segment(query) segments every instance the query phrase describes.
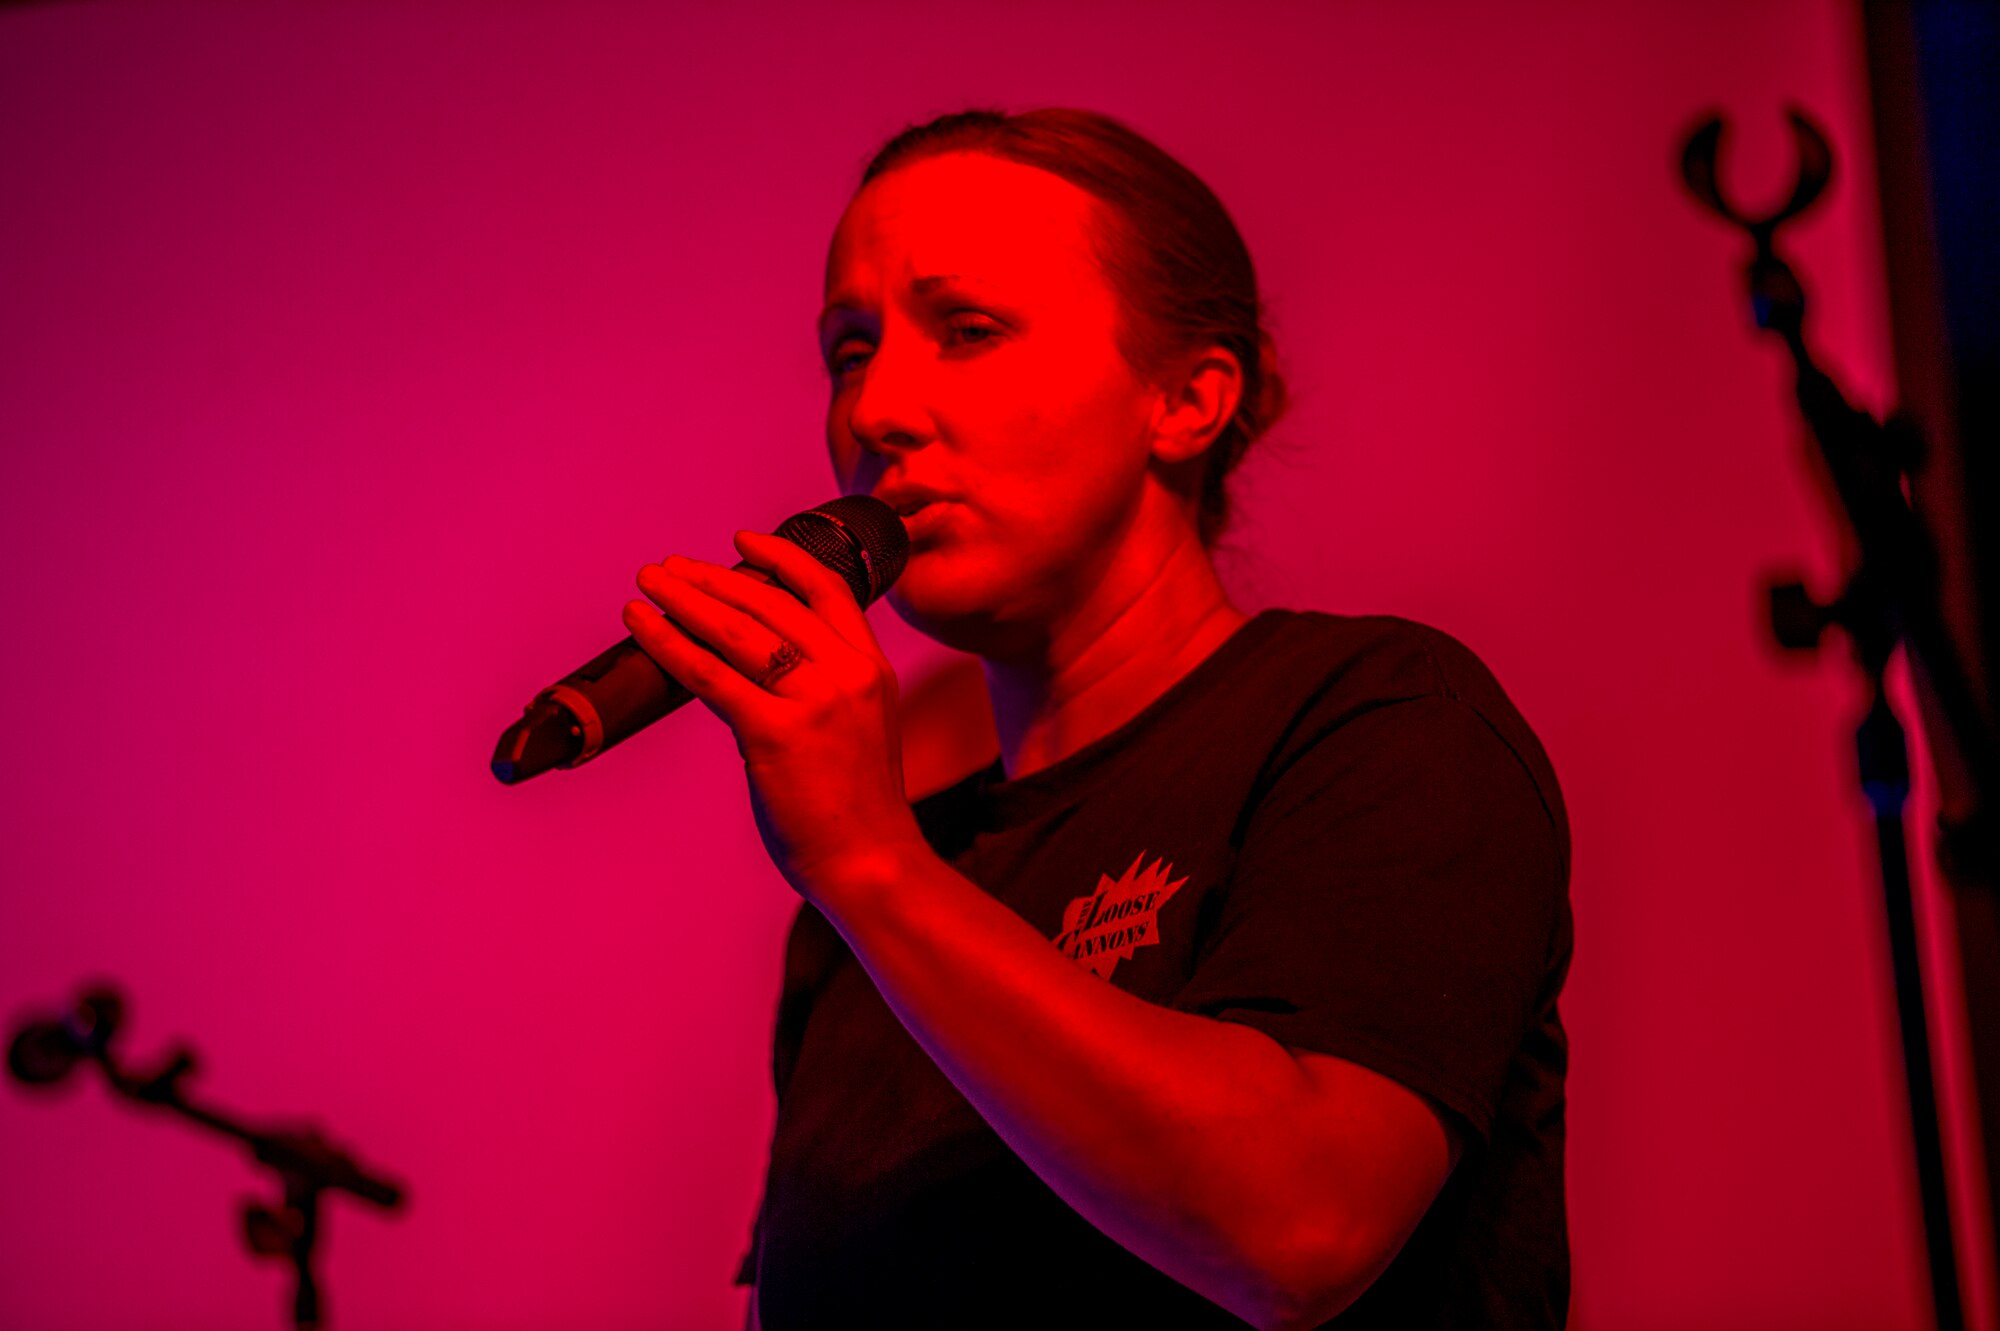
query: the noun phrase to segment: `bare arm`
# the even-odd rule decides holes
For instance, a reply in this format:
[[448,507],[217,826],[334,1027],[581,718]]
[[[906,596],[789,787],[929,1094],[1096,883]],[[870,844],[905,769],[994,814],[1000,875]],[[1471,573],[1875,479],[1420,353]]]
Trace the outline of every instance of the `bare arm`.
[[1458,1153],[1453,1133],[1422,1096],[1379,1074],[1326,1054],[1293,1050],[1246,1026],[1166,1009],[1116,989],[1067,958],[1016,915],[919,844],[892,848],[814,895],[906,1028],[1024,1162],[1094,1226],[1153,1266],[1260,1328],[1309,1327],[1333,1315],[1359,1295],[1392,1259],[1439,1191]]

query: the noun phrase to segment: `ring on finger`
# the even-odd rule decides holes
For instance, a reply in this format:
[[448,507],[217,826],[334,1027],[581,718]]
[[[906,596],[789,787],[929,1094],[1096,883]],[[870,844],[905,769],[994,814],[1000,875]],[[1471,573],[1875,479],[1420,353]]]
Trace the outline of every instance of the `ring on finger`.
[[779,647],[770,654],[765,669],[756,680],[761,687],[768,687],[776,680],[797,666],[803,658],[798,649],[790,640],[781,640]]

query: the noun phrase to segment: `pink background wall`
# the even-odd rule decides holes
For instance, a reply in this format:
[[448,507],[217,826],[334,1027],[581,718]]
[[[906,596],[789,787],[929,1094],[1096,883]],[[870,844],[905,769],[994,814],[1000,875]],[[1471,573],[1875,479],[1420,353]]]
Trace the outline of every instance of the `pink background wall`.
[[[1261,266],[1297,402],[1273,449],[1251,462],[1230,582],[1243,602],[1400,613],[1444,626],[1483,653],[1546,740],[1576,823],[1571,1173],[1578,1327],[1911,1327],[1926,1309],[1879,912],[1843,736],[1856,700],[1839,667],[1777,663],[1764,645],[1755,585],[1773,565],[1834,566],[1775,350],[1752,337],[1737,301],[1738,244],[1677,192],[1673,150],[1702,107],[1739,117],[1727,178],[1759,204],[1789,184],[1780,107],[1796,99],[1828,125],[1842,158],[1834,196],[1795,236],[1826,358],[1871,405],[1891,395],[1856,20],[1847,3],[1589,5],[931,4],[31,5],[0,11],[0,498],[9,751],[0,785],[0,1014],[11,1022],[107,973],[131,990],[130,1054],[192,1038],[208,1061],[196,1091],[249,1113],[312,1116],[414,1190],[400,1220],[334,1202],[323,1266],[341,1327],[726,1327],[741,1317],[733,1289],[772,1117],[766,1046],[791,895],[760,853],[727,729],[691,710],[589,768],[503,790],[484,769],[494,736],[534,689],[614,639],[635,568],[672,550],[728,559],[728,536],[831,496],[811,328],[825,241],[866,155],[904,122],[971,103],[1089,105],[1129,119],[1203,173],[1233,209]],[[256,1180],[230,1148],[114,1104],[95,1083],[52,1101],[0,1090],[0,1326],[258,1328],[280,1325],[283,1280],[238,1251],[232,1210]],[[873,618],[908,682],[943,659],[884,609]]]

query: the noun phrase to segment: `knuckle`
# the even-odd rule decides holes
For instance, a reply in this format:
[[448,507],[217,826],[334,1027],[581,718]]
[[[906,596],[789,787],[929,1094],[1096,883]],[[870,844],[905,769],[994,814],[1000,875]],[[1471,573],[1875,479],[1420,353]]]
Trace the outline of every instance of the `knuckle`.
[[864,668],[856,671],[849,677],[848,688],[850,692],[870,701],[878,700],[889,695],[890,684],[879,669]]

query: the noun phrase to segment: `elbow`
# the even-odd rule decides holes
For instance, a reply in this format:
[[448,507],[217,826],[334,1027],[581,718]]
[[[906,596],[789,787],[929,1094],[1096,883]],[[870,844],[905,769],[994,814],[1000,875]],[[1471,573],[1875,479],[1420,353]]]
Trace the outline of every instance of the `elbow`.
[[1245,1319],[1258,1331],[1313,1331],[1343,1312],[1367,1287],[1368,1281],[1351,1282],[1342,1280],[1308,1280],[1268,1284],[1263,1287],[1257,1306]]
[[1260,1331],[1311,1331],[1346,1310],[1381,1274],[1399,1245],[1382,1246],[1371,1241],[1370,1236],[1353,1228],[1317,1229],[1297,1226],[1262,1247],[1252,1305],[1242,1316]]
[[1259,1331],[1314,1331],[1346,1309],[1365,1287],[1321,1282],[1269,1283],[1262,1287],[1256,1306],[1245,1315],[1245,1320]]

